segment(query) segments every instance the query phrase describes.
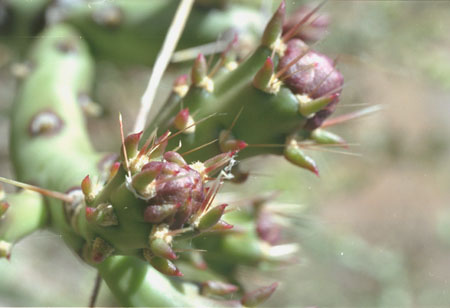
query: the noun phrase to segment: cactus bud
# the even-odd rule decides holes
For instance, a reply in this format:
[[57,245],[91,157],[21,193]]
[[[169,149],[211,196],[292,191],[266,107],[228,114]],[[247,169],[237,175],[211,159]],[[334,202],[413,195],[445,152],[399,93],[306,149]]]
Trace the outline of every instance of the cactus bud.
[[208,266],[202,255],[199,251],[193,251],[189,253],[190,259],[190,260],[193,266],[198,269],[203,270],[207,269],[208,267]]
[[188,80],[188,75],[184,74],[175,79],[173,87],[173,92],[174,92],[180,96],[181,98],[185,96],[189,89]]
[[263,287],[262,287],[258,289],[251,292],[247,293],[242,297],[241,302],[243,306],[248,307],[254,307],[262,303],[268,299],[276,289],[278,287],[278,283],[274,283],[269,286]]
[[183,130],[183,133],[187,134],[191,134],[195,132],[195,123],[193,118],[189,113],[188,107],[180,111],[175,117],[173,123],[174,127],[179,130]]
[[166,161],[170,162],[175,163],[181,167],[183,167],[187,165],[186,161],[184,159],[178,152],[171,151],[164,153],[164,155],[163,156]]
[[209,280],[202,283],[202,289],[201,293],[204,295],[217,295],[221,296],[235,292],[239,289],[238,287],[232,284],[230,284],[218,281],[213,281]]
[[0,241],[0,258],[5,258],[9,260],[10,258],[11,251],[12,245],[11,243],[1,240]]
[[203,231],[209,229],[218,223],[223,214],[225,209],[228,205],[229,204],[221,204],[210,209],[200,217],[198,221],[197,228],[201,231]]
[[144,249],[143,253],[146,260],[157,270],[163,274],[170,276],[179,276],[177,277],[183,276],[183,275],[179,269],[175,266],[175,264],[167,259],[161,257],[155,256],[153,256],[151,251],[148,249]]
[[[308,119],[305,128],[311,130],[319,127],[322,123],[335,109],[338,102],[344,80],[342,75],[339,71],[335,69],[333,61],[323,54],[313,51],[308,51],[305,55],[305,43],[298,39],[293,39],[288,42],[285,54],[280,60],[278,70],[287,70],[287,76],[284,80],[285,84],[296,94],[301,95],[303,101],[309,100],[314,101],[320,99],[313,104],[321,105],[321,107],[312,118]],[[304,112],[309,115],[313,113],[309,112]],[[308,66],[310,69],[303,69]],[[296,58],[299,61],[295,62]]]
[[199,86],[203,81],[204,78],[207,77],[207,63],[205,58],[203,54],[201,52],[197,57],[192,68],[191,75],[192,82],[195,86]]
[[230,135],[230,131],[226,130],[222,130],[219,135],[219,146],[222,152],[238,151],[242,150],[248,146],[249,145],[245,142],[246,141],[233,139]]
[[286,146],[284,151],[284,155],[287,160],[296,165],[302,168],[304,168],[312,172],[318,176],[319,176],[318,168],[317,168],[316,164],[313,159],[306,155],[299,147],[298,143],[294,140],[292,139]]
[[320,144],[339,144],[345,147],[347,145],[346,144],[345,140],[341,137],[335,134],[325,130],[317,128],[311,132],[311,139]]
[[[127,156],[129,160],[133,159],[138,153],[138,147],[140,140],[141,136],[143,132],[141,132],[137,133],[131,134],[126,137],[124,141],[124,145]],[[123,153],[123,149],[122,151],[120,151],[121,156],[121,160],[124,161]]]
[[85,200],[87,204],[89,204],[93,202],[97,193],[94,183],[91,180],[90,176],[88,174],[82,181],[81,185],[81,189],[85,197]]
[[267,92],[273,75],[274,69],[274,65],[272,59],[268,56],[262,67],[256,74],[253,80],[253,85],[258,89],[262,91]]
[[233,156],[235,155],[236,151],[230,151],[232,152],[228,152],[220,154],[219,154],[209,159],[203,163],[204,168],[203,173],[208,174],[220,168],[229,163]]
[[114,248],[108,243],[100,237],[96,237],[92,244],[91,257],[92,262],[96,263],[100,263],[102,262],[114,252]]
[[178,258],[177,257],[171,247],[164,239],[160,238],[154,238],[150,240],[150,248],[152,252],[155,256],[165,258],[170,260],[174,260]]
[[0,201],[0,218],[5,214],[9,207],[9,203],[5,201]]
[[269,48],[275,48],[275,46],[280,39],[284,22],[285,16],[285,1],[283,0],[277,10],[274,14],[271,19],[268,23],[265,29],[261,40],[261,44]]
[[155,179],[161,171],[162,166],[160,165],[155,166],[150,163],[143,167],[142,171],[132,177],[132,185],[136,192],[145,199],[153,198],[156,194],[156,187]]
[[110,169],[110,173],[109,176],[108,181],[110,181],[114,178],[117,173],[119,169],[121,164],[119,163],[121,162],[116,162],[114,163],[113,163]]
[[151,223],[159,223],[161,222],[168,217],[175,214],[178,209],[179,209],[181,205],[182,204],[179,203],[175,204],[152,205],[151,205],[146,208],[144,212],[144,221]]

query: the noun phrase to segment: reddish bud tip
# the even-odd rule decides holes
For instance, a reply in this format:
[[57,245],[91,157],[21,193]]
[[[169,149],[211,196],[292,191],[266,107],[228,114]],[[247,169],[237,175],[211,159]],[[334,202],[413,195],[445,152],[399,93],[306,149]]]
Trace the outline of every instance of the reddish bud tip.
[[233,228],[234,226],[228,223],[223,220],[220,220],[209,230],[214,231],[219,231],[217,232],[223,231],[227,231]]
[[237,142],[237,146],[239,150],[241,150],[247,147],[249,145],[244,141],[240,140]]
[[86,219],[90,222],[91,222],[95,221],[96,211],[96,209],[91,207],[86,207],[85,209],[85,213]]
[[179,76],[175,79],[174,83],[174,87],[183,86],[188,84],[188,75],[186,74],[184,74]]
[[244,306],[249,307],[254,307],[262,303],[268,299],[271,296],[278,286],[278,283],[274,283],[269,286],[263,287],[248,293],[247,293],[242,297],[241,302]]
[[[131,134],[126,137],[124,141],[125,151],[126,149],[127,158],[130,159],[134,158],[137,155],[138,151],[138,147],[140,139],[143,133],[143,131],[137,133]],[[123,151],[121,151],[122,159],[123,161]]]
[[177,276],[179,277],[184,276],[183,275],[179,269],[170,261],[164,258],[156,256],[150,257],[144,253],[144,255],[149,262],[155,269],[164,274],[170,276]]
[[4,201],[0,201],[0,218],[5,214],[9,207],[10,206],[8,202]]
[[92,193],[93,189],[92,183],[89,175],[88,175],[82,180],[81,187],[82,191],[85,196],[86,196]]
[[203,54],[201,52],[197,57],[192,68],[191,75],[192,82],[194,85],[199,86],[207,75],[207,63],[205,58]]
[[258,89],[266,92],[269,87],[272,77],[274,71],[274,67],[272,59],[268,57],[265,62],[261,69],[257,72],[253,80],[253,86],[254,86]]
[[202,285],[202,294],[205,295],[209,295],[209,294],[222,296],[228,294],[236,292],[239,288],[235,285],[217,281],[207,280],[209,281],[205,281]]

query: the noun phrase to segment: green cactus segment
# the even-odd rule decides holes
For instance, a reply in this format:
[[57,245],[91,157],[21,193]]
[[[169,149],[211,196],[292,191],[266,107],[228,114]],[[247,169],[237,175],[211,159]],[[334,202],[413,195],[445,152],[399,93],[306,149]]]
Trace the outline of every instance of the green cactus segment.
[[22,238],[41,228],[45,227],[48,222],[48,215],[44,200],[40,194],[26,190],[21,191],[21,192],[13,194],[7,194],[5,200],[9,205],[8,211],[4,213],[3,217],[0,217],[0,240],[5,241],[10,243],[14,243],[18,241]]
[[37,33],[43,25],[45,9],[50,1],[48,0],[37,0],[33,1],[23,0],[8,0],[0,2],[0,15],[2,15],[2,20],[0,20],[0,42],[2,42],[16,52],[22,53],[29,44],[31,37]]
[[[153,268],[148,266],[148,264],[136,258],[128,257],[115,256],[109,258],[102,263],[97,265],[100,273],[110,289],[117,297],[123,305],[140,307],[150,305],[156,307],[221,307],[230,306],[225,302],[220,302],[208,299],[199,295],[199,290],[198,286],[175,279],[170,279],[161,275]],[[234,302],[234,306],[240,306]]]
[[[90,85],[92,80],[92,61],[88,54],[87,48],[79,35],[69,27],[63,25],[50,28],[42,34],[30,55],[30,60],[33,64],[33,69],[24,81],[18,94],[12,112],[12,122],[10,142],[14,167],[19,180],[28,183],[32,183],[48,189],[63,192],[80,185],[80,180],[88,174],[94,175],[99,172],[97,164],[101,159],[100,154],[95,153],[88,139],[81,110],[78,103],[78,94],[89,92]],[[52,226],[72,245],[77,249],[81,248],[82,242],[69,225],[62,202],[49,198],[50,217]]]
[[[108,1],[101,1],[94,3],[88,3],[81,1],[64,5],[57,6],[55,10],[63,20],[75,26],[88,41],[94,53],[102,58],[114,61],[118,63],[135,64],[145,64],[152,65],[161,47],[166,32],[179,2],[175,0],[160,1],[119,0],[114,2]],[[185,29],[177,48],[182,49],[216,41],[218,37],[228,29],[233,28],[244,31],[255,32],[261,22],[262,16],[252,9],[234,5],[224,10],[206,10],[194,7]]]

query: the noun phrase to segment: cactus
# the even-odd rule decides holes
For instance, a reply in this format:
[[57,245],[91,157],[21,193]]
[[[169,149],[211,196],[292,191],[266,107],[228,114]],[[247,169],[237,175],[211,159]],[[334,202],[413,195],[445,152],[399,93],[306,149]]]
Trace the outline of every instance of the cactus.
[[[64,14],[61,22],[48,26],[40,35],[29,55],[32,68],[19,87],[11,118],[11,154],[18,181],[35,185],[26,188],[38,191],[45,196],[27,191],[7,195],[0,205],[0,256],[9,257],[15,241],[40,228],[49,227],[62,236],[67,245],[87,263],[95,268],[123,306],[255,306],[267,299],[277,289],[277,283],[249,292],[243,290],[236,277],[236,269],[241,265],[257,267],[264,263],[274,266],[287,262],[297,250],[296,244],[279,244],[280,227],[274,224],[261,199],[243,211],[216,202],[215,198],[224,181],[239,177],[236,171],[236,160],[264,154],[282,155],[293,164],[318,174],[317,164],[301,150],[307,144],[345,144],[344,140],[322,128],[325,120],[336,108],[344,79],[330,58],[316,51],[294,36],[296,29],[282,31],[285,24],[285,3],[281,3],[268,23],[253,54],[243,60],[239,58],[239,37],[235,38],[211,66],[200,53],[193,64],[190,78],[183,76],[177,79],[164,107],[144,131],[122,136],[122,147],[115,153],[97,153],[90,143],[84,123],[83,112],[86,108],[86,96],[92,86],[94,63],[89,50],[122,63],[121,57],[140,63],[152,63],[158,48],[143,40],[141,35],[150,35],[146,30],[131,36],[141,17],[156,16],[154,22],[172,12],[175,1],[148,3],[139,15],[127,1],[119,1],[117,6],[87,14],[84,3],[63,9],[54,7],[48,12]],[[207,20],[211,15],[198,11],[187,27],[199,32],[208,22],[195,17],[199,13]],[[209,35],[224,30],[221,23],[215,28],[207,28]],[[113,36],[125,49],[111,47]],[[240,300],[232,299],[226,295],[238,292]],[[193,35],[201,41],[212,38]],[[94,20],[85,22],[87,15]],[[197,42],[189,37],[187,43]]]

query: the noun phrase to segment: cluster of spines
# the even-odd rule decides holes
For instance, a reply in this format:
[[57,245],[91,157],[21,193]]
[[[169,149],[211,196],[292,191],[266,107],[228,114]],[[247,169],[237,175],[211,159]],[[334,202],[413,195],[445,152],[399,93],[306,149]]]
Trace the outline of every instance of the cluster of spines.
[[[171,116],[160,117],[167,122],[166,127],[184,132],[176,141],[180,142],[188,149],[195,148],[201,145],[209,146],[210,150],[202,152],[209,154],[234,150],[243,150],[241,156],[245,157],[264,153],[283,154],[289,161],[318,175],[318,168],[313,159],[305,154],[303,150],[312,144],[330,144],[346,146],[344,140],[338,136],[321,128],[322,123],[335,109],[342,89],[343,77],[335,67],[335,63],[328,57],[311,49],[307,44],[297,38],[300,29],[306,25],[317,24],[317,20],[326,20],[321,15],[314,17],[321,5],[307,12],[302,11],[302,19],[294,25],[285,23],[285,5],[283,1],[266,27],[262,37],[260,47],[249,57],[239,64],[236,51],[239,43],[236,36],[212,67],[201,53],[195,60],[191,72],[190,85],[187,76],[180,77],[176,82],[166,107],[172,109]],[[258,121],[265,121],[256,116],[260,107],[252,101],[259,101],[261,105],[270,104],[275,107],[272,114],[260,114],[267,117],[269,121],[280,121],[279,128],[275,122],[271,131],[262,130],[258,136]],[[201,130],[196,131],[196,127],[207,118],[212,117],[217,124],[204,124]],[[274,144],[280,145],[284,142],[284,151],[280,151]],[[202,158],[200,150],[196,157]],[[241,99],[246,103],[239,106]],[[157,125],[165,126],[160,120]],[[209,144],[217,142],[217,146]],[[256,128],[251,128],[254,123]]]

